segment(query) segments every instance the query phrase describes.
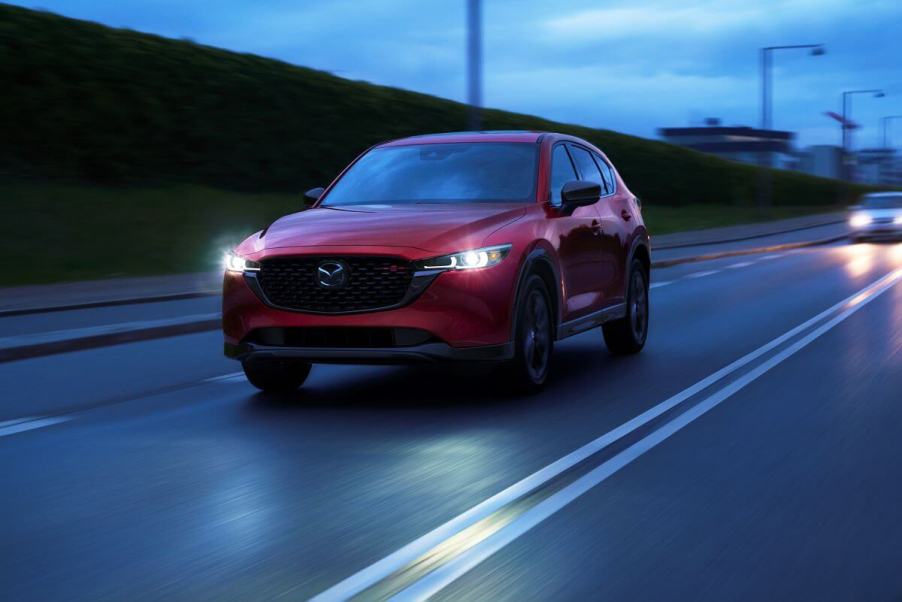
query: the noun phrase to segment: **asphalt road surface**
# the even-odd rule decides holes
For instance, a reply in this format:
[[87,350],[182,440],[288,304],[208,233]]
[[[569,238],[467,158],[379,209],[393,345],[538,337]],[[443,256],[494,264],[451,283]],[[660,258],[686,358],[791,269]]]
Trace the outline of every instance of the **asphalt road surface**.
[[[651,335],[641,355],[618,359],[607,354],[597,329],[567,340],[557,346],[552,376],[543,393],[523,399],[507,395],[483,369],[316,366],[303,393],[270,398],[254,391],[221,354],[221,338],[215,331],[0,364],[0,597],[6,600],[177,600],[360,599],[663,600],[900,600],[902,590],[902,244],[836,245],[682,265],[653,271]],[[43,316],[46,328],[208,309],[207,299]],[[3,332],[39,332],[38,316],[0,319]]]

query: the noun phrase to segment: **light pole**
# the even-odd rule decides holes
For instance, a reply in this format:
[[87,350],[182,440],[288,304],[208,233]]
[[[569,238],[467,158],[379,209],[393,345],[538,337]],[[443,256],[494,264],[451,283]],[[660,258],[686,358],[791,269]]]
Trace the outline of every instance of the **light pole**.
[[481,130],[482,80],[481,0],[467,0],[467,51],[469,122],[469,130]]
[[771,73],[772,53],[777,50],[802,49],[810,49],[811,56],[822,56],[826,51],[824,44],[803,44],[801,45],[791,45],[764,47],[760,49],[761,85],[761,129],[766,130],[770,129],[772,125],[771,97],[772,79]]
[[844,179],[851,180],[850,160],[849,153],[851,145],[851,128],[849,124],[851,117],[851,97],[858,94],[871,94],[875,98],[880,98],[885,96],[884,90],[878,89],[848,90],[842,93],[842,150]]
[[889,125],[892,120],[898,119],[902,119],[902,115],[889,115],[881,118],[882,134],[882,149],[890,149],[889,138]]
[[[761,121],[760,126],[761,130],[769,130],[772,126],[772,112],[771,108],[772,100],[772,78],[771,69],[773,52],[779,50],[802,49],[810,49],[811,56],[819,56],[826,53],[824,44],[804,44],[802,45],[793,45],[775,46],[760,48],[761,90]],[[771,204],[771,183],[770,174],[765,168],[772,168],[772,160],[770,151],[763,151],[758,153],[758,161],[761,168],[758,178],[758,204],[763,207]]]

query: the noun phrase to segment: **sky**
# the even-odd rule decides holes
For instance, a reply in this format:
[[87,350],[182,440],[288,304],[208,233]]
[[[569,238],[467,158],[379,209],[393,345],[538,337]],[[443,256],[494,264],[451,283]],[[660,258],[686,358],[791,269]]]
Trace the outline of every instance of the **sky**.
[[[853,119],[863,127],[853,136],[857,148],[881,145],[880,117],[902,113],[902,0],[608,0],[483,0],[484,105],[592,127],[600,127],[646,137],[657,137],[657,128],[699,125],[708,117],[721,118],[723,125],[759,125],[760,116],[759,47],[811,43],[825,43],[826,55],[814,56],[803,50],[774,52],[773,127],[798,132],[797,146],[840,143],[840,126],[823,113],[840,110],[842,91],[876,88],[886,91],[883,99],[864,94],[853,96]],[[331,72],[338,76],[408,89],[462,101],[466,99],[465,0],[40,0],[14,3],[69,16],[260,55]],[[902,148],[902,119],[891,121],[892,146]]]

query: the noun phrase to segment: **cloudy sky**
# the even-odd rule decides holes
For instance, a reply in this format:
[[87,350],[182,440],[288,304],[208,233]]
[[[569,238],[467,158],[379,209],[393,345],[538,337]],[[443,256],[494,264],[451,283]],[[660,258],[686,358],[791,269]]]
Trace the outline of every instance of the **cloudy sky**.
[[[774,127],[799,132],[799,145],[839,143],[839,126],[823,115],[826,110],[839,111],[842,90],[883,87],[887,97],[855,96],[853,117],[864,127],[855,136],[856,147],[878,145],[880,116],[902,114],[902,0],[483,0],[485,105],[655,138],[657,127],[697,125],[706,117],[720,117],[726,125],[758,125],[759,116],[758,47],[771,45],[825,43],[827,55],[814,57],[801,50],[776,52],[774,63]],[[465,0],[39,0],[16,3],[70,16],[267,56],[335,73],[340,76],[410,89],[458,100],[465,99]],[[902,147],[902,119],[894,122],[895,146]]]

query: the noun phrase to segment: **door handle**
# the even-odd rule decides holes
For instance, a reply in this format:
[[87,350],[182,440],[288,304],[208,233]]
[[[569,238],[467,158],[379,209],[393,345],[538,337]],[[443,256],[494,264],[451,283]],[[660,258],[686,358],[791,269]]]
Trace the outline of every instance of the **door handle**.
[[621,211],[621,216],[624,220],[628,221],[632,218],[631,214],[625,209]]

